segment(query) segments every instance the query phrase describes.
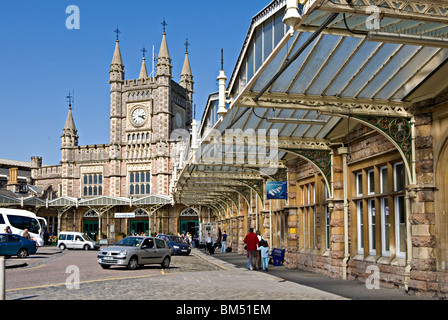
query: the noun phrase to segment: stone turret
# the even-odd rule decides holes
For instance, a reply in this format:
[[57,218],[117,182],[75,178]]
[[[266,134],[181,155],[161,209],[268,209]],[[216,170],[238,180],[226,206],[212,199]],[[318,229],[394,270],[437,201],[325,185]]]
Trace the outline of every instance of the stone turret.
[[186,117],[187,117],[186,121],[187,125],[190,125],[192,120],[192,109],[194,89],[194,83],[188,54],[188,50],[186,50],[184,63],[180,78],[180,85],[187,90],[187,100]]
[[141,71],[140,69],[139,79],[144,79],[148,78],[148,74],[146,66],[146,61],[145,57],[143,57],[142,62]]
[[157,78],[165,77],[165,84],[169,84],[169,82],[172,77],[172,70],[171,59],[168,48],[166,37],[166,33],[164,32],[163,31],[162,38],[162,42],[160,47],[159,54],[157,60],[156,70],[157,72]]
[[70,105],[68,114],[61,138],[61,146],[62,148],[67,147],[77,147],[78,145],[78,140],[79,138],[73,117],[72,113],[72,109]]

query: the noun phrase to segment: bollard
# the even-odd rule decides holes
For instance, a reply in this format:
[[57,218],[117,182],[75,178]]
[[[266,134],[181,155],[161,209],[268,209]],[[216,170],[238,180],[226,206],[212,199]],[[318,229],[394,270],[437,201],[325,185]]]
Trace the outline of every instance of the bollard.
[[5,300],[5,258],[4,256],[0,256],[0,300]]

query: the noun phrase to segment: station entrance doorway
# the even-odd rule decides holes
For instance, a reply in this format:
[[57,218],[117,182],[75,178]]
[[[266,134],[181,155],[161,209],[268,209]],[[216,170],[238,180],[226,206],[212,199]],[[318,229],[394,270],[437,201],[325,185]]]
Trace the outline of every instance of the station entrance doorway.
[[179,224],[179,230],[178,230],[180,234],[187,234],[188,231],[192,236],[193,236],[199,233],[199,217],[197,213],[194,209],[190,208],[188,208],[181,212],[179,219],[180,219]]

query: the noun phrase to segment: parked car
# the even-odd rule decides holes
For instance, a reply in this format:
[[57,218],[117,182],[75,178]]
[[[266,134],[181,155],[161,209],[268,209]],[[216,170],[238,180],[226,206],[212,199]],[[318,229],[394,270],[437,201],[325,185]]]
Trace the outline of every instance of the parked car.
[[178,236],[172,235],[159,234],[157,237],[163,239],[167,242],[169,246],[172,250],[172,254],[184,254],[189,255],[191,251],[191,249],[189,245],[185,243],[184,243],[182,238]]
[[66,249],[81,249],[88,250],[99,249],[99,245],[98,245],[86,234],[78,232],[70,232],[64,231],[59,234],[57,246],[62,250]]
[[37,251],[37,244],[35,241],[29,240],[19,235],[15,234],[0,234],[0,256],[4,256],[8,257],[17,255],[20,259],[26,257],[31,254],[35,254]]
[[167,243],[163,239],[144,236],[131,236],[123,239],[113,246],[102,248],[97,256],[97,260],[103,269],[107,269],[113,266],[126,266],[128,269],[133,270],[141,266],[149,264],[160,264],[162,268],[168,268],[171,260],[171,251]]

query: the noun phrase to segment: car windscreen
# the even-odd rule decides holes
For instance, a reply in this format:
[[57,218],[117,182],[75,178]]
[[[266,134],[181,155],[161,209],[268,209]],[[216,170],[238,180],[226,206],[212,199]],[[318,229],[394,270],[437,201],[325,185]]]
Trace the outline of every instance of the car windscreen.
[[40,229],[40,225],[36,219],[24,216],[14,215],[8,214],[8,217],[9,221],[13,227],[23,230],[28,228],[28,231],[32,233],[39,234]]
[[93,241],[87,234],[83,234],[82,237],[83,237],[85,241]]
[[169,236],[170,240],[175,243],[182,243],[184,242],[182,238],[177,236]]
[[116,246],[125,246],[136,247],[140,246],[140,245],[144,238],[136,237],[126,237],[117,243]]

